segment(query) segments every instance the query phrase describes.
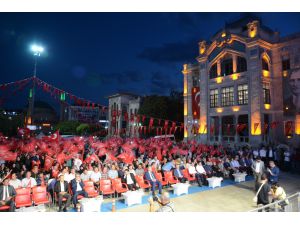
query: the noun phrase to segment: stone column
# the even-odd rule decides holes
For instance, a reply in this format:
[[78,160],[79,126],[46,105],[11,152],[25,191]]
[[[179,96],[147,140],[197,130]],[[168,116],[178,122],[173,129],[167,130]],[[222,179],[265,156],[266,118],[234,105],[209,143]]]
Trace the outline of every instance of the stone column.
[[222,116],[219,116],[219,135],[218,140],[219,138],[219,143],[222,143]]
[[261,59],[258,45],[255,46],[248,50],[252,52],[252,56],[249,52],[248,62],[249,68],[248,67],[249,87],[249,97],[250,113],[249,140],[251,145],[256,146],[260,145],[262,141],[262,125],[261,106],[263,103],[262,77],[262,70]]
[[234,53],[233,55],[233,73],[236,73],[237,71],[237,57]]
[[208,77],[207,58],[205,57],[198,59],[200,66],[200,87],[201,91],[200,98],[200,119],[199,123],[200,127],[200,139],[201,143],[207,143],[208,139],[208,128],[209,130],[208,123],[208,83],[209,75]]
[[238,122],[238,115],[234,115],[234,125],[233,129],[235,129],[235,143],[239,143],[239,139],[237,130],[236,129]]

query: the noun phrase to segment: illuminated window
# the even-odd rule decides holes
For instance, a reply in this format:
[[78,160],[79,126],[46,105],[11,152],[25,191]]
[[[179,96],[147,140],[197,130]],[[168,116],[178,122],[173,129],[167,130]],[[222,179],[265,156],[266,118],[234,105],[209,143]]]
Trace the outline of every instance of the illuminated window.
[[218,89],[212,89],[214,90],[210,90],[210,107],[213,108],[218,107],[218,96],[219,92],[218,94]]
[[284,60],[282,62],[282,71],[285,71],[290,70],[290,60],[288,59]]
[[269,70],[269,65],[266,59],[263,57],[262,60],[262,70],[270,71]]
[[238,85],[238,104],[241,105],[247,105],[248,103],[248,85],[246,84],[242,84],[244,85]]
[[210,76],[210,79],[213,79],[217,77],[218,76],[217,71],[217,63],[215,63],[210,69],[210,74],[209,72]]
[[264,104],[271,104],[270,89],[270,83],[264,82],[263,83],[263,90]]
[[238,55],[237,60],[237,73],[243,72],[247,71],[247,62],[245,58],[243,57],[239,57]]
[[222,106],[230,106],[234,105],[234,87],[225,87],[227,88],[222,88],[222,92],[221,90],[222,95],[221,102]]

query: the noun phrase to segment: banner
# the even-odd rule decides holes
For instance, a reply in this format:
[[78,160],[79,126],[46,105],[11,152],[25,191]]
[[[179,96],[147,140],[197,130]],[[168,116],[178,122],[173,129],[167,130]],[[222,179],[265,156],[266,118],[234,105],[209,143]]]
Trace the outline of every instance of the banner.
[[193,119],[199,119],[200,117],[200,88],[198,87],[193,87],[192,90],[192,105]]

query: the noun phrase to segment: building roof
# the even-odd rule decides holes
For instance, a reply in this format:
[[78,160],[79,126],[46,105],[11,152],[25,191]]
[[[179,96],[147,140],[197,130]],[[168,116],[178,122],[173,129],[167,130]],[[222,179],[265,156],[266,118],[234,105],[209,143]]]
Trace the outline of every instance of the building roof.
[[121,96],[127,96],[136,97],[134,98],[141,97],[139,95],[127,92],[120,92],[115,94],[114,94],[107,97],[105,98],[109,98],[107,99],[112,98],[113,98]]

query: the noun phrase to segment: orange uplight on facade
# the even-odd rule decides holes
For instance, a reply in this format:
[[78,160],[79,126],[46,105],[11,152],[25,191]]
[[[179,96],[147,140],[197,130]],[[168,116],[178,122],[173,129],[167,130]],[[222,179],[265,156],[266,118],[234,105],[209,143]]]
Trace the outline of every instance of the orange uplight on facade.
[[232,109],[234,112],[238,112],[240,109],[241,108],[237,106],[233,106],[235,107],[232,107]]
[[238,78],[238,74],[232,74],[232,80],[237,80]]
[[284,70],[283,73],[283,77],[287,77],[288,75],[288,71]]
[[32,124],[31,123],[31,117],[28,117],[27,122],[28,125]]
[[201,124],[198,131],[199,134],[206,134],[207,132],[206,125],[202,124]]
[[221,82],[222,84],[222,79],[223,81],[222,77],[217,77],[216,79],[216,83],[220,84]]
[[185,129],[184,133],[184,137],[187,138],[188,137],[188,133],[186,129]]
[[270,72],[267,70],[263,70],[262,73],[264,77],[269,77],[270,76]]
[[222,113],[223,112],[223,108],[218,108],[215,110],[219,113]]
[[300,115],[296,115],[295,122],[295,134],[300,135]]
[[255,136],[257,135],[261,135],[261,128],[260,117],[260,113],[258,112],[256,112],[252,114],[251,117],[251,134]]
[[226,37],[226,33],[224,31],[221,36],[224,37]]
[[46,127],[50,127],[52,125],[48,123],[43,123],[42,126]]
[[271,107],[271,105],[269,104],[264,104],[265,109],[269,110]]
[[188,113],[187,110],[188,112],[187,107],[187,101],[185,99],[184,104],[184,116],[187,116]]
[[193,114],[194,114],[195,117],[197,114],[197,112],[195,110]]

